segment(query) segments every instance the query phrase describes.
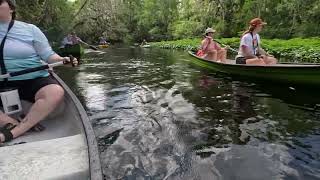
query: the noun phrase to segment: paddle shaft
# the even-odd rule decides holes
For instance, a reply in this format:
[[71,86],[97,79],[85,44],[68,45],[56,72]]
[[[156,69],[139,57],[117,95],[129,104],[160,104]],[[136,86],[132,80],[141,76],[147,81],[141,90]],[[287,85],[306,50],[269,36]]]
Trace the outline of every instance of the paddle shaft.
[[75,57],[70,56],[70,62],[64,61],[57,62],[55,63],[47,64],[32,68],[29,68],[24,70],[13,72],[8,73],[1,75],[0,74],[0,79],[3,79],[16,76],[20,76],[21,75],[30,73],[42,70],[51,69],[51,68],[59,66],[70,63],[73,65],[71,66],[76,66],[73,63],[73,58]]
[[87,43],[82,40],[80,42],[88,46],[92,49],[94,50],[98,50],[99,49],[94,46]]
[[220,42],[214,39],[212,40],[223,46],[228,47],[228,49],[229,49],[234,52],[238,53],[239,52],[235,49],[231,48],[231,47]]

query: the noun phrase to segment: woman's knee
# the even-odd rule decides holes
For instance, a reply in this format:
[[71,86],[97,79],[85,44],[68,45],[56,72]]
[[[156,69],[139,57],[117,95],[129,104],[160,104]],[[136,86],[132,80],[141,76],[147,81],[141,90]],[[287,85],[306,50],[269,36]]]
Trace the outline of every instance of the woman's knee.
[[261,65],[265,65],[265,63],[262,59],[258,58],[251,58],[253,59],[248,59],[246,60],[246,64],[254,64]]
[[272,64],[277,64],[278,63],[277,59],[273,57],[269,57]]
[[222,53],[226,53],[228,51],[224,48],[221,48],[219,51]]
[[39,90],[36,94],[35,100],[41,99],[45,99],[53,102],[54,103],[58,103],[63,99],[64,95],[64,89],[59,85],[55,84],[51,84],[46,86],[45,86]]
[[211,50],[207,53],[210,54],[217,54],[217,50]]
[[265,63],[268,64],[272,65],[273,64],[277,64],[277,59],[273,57],[268,57],[265,59]]

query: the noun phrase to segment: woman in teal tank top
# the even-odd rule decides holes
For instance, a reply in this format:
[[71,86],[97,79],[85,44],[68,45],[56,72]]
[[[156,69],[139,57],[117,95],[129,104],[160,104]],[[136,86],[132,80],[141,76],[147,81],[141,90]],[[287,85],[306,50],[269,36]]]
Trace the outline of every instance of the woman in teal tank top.
[[[4,46],[0,50],[3,51],[3,59],[1,67],[1,71],[13,72],[41,65],[41,60],[50,63],[66,60],[70,62],[70,58],[66,57],[61,57],[54,52],[50,46],[47,39],[40,29],[34,25],[15,20],[15,11],[16,5],[14,0],[0,0],[0,42],[4,41]],[[13,78],[9,78],[6,82],[0,79],[0,89],[7,88],[14,88],[18,89],[20,98],[34,103],[27,114],[19,122],[0,111],[0,144],[17,137],[23,134],[30,129],[34,127],[40,127],[36,125],[53,111],[63,99],[64,95],[64,89],[50,76],[48,72],[44,70],[19,76]],[[77,59],[73,61],[77,64]]]

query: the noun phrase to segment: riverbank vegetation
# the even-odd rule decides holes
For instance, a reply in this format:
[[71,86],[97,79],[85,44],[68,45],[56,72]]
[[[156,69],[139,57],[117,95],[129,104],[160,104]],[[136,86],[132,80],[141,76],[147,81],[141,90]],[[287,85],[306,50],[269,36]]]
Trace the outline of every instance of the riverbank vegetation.
[[297,37],[315,37],[320,36],[320,0],[309,0],[305,1],[297,0],[272,1],[258,0],[228,0],[224,1],[212,0],[104,0],[77,0],[74,2],[63,0],[37,0],[33,1],[25,0],[18,0],[18,15],[20,19],[30,22],[39,26],[53,38],[58,34],[62,34],[71,30],[75,31],[84,38],[90,40],[95,40],[102,35],[106,36],[109,40],[116,41],[136,42],[144,39],[151,41],[171,40],[189,38],[199,37],[207,27],[213,27],[218,31],[218,35],[225,38],[238,37],[248,26],[247,22],[252,18],[258,16],[263,18],[268,24],[264,30],[262,36],[271,39],[275,38],[284,39],[289,39]]
[[[174,40],[200,38],[204,30],[208,27],[212,27],[217,30],[217,37],[231,46],[236,47],[241,34],[248,26],[248,21],[254,17],[260,17],[268,23],[268,24],[261,34],[265,48],[274,53],[282,56],[295,57],[301,57],[305,58],[309,61],[317,60],[319,47],[319,39],[314,37],[320,37],[320,0],[308,0],[304,1],[298,0],[269,1],[261,0],[227,0],[223,1],[213,0],[104,0],[77,0],[73,1],[65,0],[37,0],[33,1],[25,0],[19,0],[17,3],[18,19],[35,24],[41,28],[49,38],[50,41],[59,42],[69,31],[74,31],[84,40],[91,43],[97,43],[99,37],[104,36],[108,41],[129,43],[140,42],[145,38],[148,42],[165,41],[170,41]],[[187,46],[197,46],[198,41],[183,40],[173,46],[181,46],[190,42]],[[291,39],[286,42],[282,39]]]
[[320,36],[320,0],[309,0],[305,1],[297,0],[272,1],[258,0],[226,0],[224,1],[212,0],[116,0],[88,0],[85,10],[81,11],[78,21],[84,22],[77,30],[85,32],[93,36],[98,29],[98,34],[102,33],[112,40],[119,41],[131,41],[140,42],[144,39],[151,41],[172,40],[199,37],[207,27],[212,27],[216,29],[219,37],[229,38],[234,37],[239,37],[242,32],[248,27],[248,21],[254,17],[262,17],[268,24],[261,35],[265,38],[274,39],[272,38],[289,39],[299,37],[313,37]]

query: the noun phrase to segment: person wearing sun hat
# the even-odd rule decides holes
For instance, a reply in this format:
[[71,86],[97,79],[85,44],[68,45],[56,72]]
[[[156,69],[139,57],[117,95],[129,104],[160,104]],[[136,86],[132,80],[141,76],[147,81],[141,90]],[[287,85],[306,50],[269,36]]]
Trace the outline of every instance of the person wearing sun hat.
[[236,57],[236,63],[239,64],[245,64],[266,65],[270,65],[275,64],[277,63],[277,59],[273,57],[273,56],[266,53],[266,51],[261,48],[261,42],[259,34],[258,34],[263,28],[267,23],[265,22],[260,18],[253,18],[249,23],[249,29],[244,32],[241,38],[241,40],[238,54]]
[[[70,57],[61,57],[53,51],[46,37],[40,29],[35,25],[16,20],[16,4],[14,0],[0,0],[0,38],[1,42],[0,49],[0,62],[1,74],[15,72],[43,65],[42,62],[52,63],[60,61],[70,61]],[[10,117],[6,114],[0,111],[0,147],[3,142],[7,142],[25,133],[30,129],[37,131],[43,130],[42,126],[36,125],[42,120],[50,114],[57,107],[64,97],[64,90],[60,85],[46,70],[45,70],[35,72],[5,79],[0,79],[0,90],[3,90],[12,88],[18,90],[19,97],[26,101],[32,102],[33,104],[28,113],[19,121]],[[73,62],[77,64],[76,58]]]
[[210,60],[221,62],[225,62],[226,60],[227,51],[225,48],[221,48],[219,44],[214,41],[213,40],[214,32],[215,34],[216,30],[212,28],[207,28],[205,31],[205,38],[202,40],[201,45],[200,51],[198,51],[197,55],[205,59]]

